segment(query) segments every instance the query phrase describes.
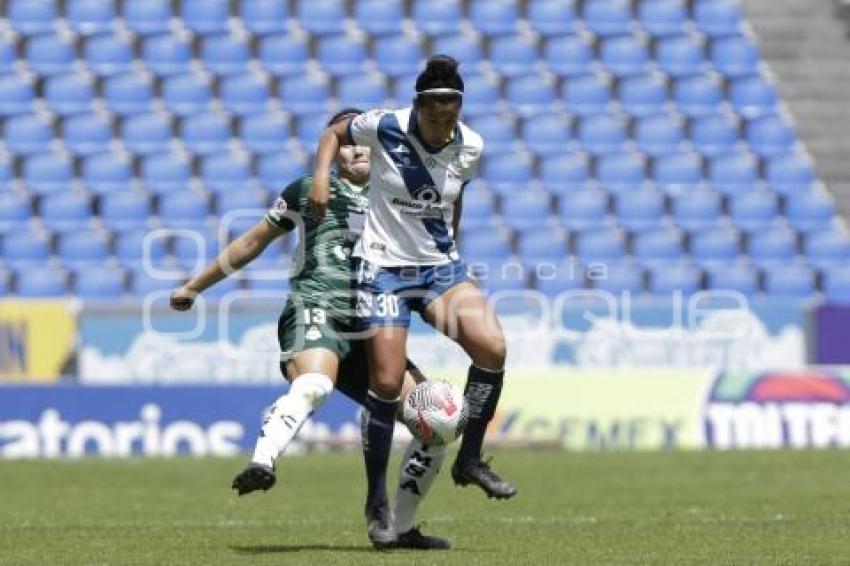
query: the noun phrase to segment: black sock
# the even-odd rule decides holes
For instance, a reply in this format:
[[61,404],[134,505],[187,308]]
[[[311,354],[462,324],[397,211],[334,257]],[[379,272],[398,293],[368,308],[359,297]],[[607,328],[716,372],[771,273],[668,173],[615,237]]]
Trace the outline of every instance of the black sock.
[[487,425],[493,416],[501,393],[504,375],[504,370],[486,370],[471,364],[468,374],[464,395],[468,411],[468,420],[457,457],[457,461],[462,463],[480,459],[482,447]]
[[368,491],[366,504],[367,508],[387,501],[386,484],[386,477],[388,461],[390,453],[396,412],[398,405],[398,399],[388,400],[377,397],[373,392],[369,391],[363,406],[363,419],[361,423],[362,431],[364,457],[366,466]]

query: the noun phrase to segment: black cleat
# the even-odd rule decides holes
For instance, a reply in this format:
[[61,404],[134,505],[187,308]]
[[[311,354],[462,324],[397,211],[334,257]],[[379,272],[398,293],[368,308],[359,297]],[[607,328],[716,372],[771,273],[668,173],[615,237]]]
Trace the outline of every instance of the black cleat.
[[236,490],[239,496],[247,494],[257,490],[261,490],[266,491],[275,485],[276,479],[272,468],[261,464],[251,463],[241,472],[235,477],[232,483],[232,489]]
[[393,548],[397,538],[393,525],[392,516],[387,502],[384,501],[366,508],[367,532],[370,540],[374,548],[379,549],[386,549]]
[[462,486],[473,484],[478,485],[487,494],[488,498],[507,499],[513,497],[517,492],[516,486],[503,479],[490,469],[489,463],[482,460],[473,460],[468,462],[462,463],[456,460],[451,470],[451,474],[455,484]]
[[448,540],[439,537],[424,535],[418,526],[398,535],[396,541],[392,548],[407,549],[432,550],[446,550],[451,548],[451,544]]

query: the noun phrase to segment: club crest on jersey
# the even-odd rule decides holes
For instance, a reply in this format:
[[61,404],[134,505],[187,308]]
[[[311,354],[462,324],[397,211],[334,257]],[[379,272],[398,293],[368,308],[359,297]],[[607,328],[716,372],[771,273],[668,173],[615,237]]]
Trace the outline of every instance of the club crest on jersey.
[[288,209],[286,201],[283,197],[278,197],[274,203],[272,208],[276,213],[281,214],[285,213]]
[[308,340],[314,341],[319,339],[323,336],[319,329],[315,326],[311,326],[307,332],[306,331],[305,338]]

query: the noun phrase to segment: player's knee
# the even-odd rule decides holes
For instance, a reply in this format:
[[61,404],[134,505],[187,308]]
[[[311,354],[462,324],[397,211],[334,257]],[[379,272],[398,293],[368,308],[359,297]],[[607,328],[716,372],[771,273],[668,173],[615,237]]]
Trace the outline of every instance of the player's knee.
[[306,373],[297,377],[292,383],[290,390],[290,395],[296,395],[304,399],[310,406],[314,410],[321,406],[333,391],[334,383],[332,379],[326,375],[319,373]]
[[503,337],[494,337],[480,348],[476,356],[473,357],[473,363],[478,366],[483,368],[496,370],[504,367],[506,356],[506,344]]
[[370,385],[370,390],[383,399],[392,399],[396,398],[400,395],[402,387],[402,380],[396,376],[388,374],[380,374],[373,376],[373,379]]

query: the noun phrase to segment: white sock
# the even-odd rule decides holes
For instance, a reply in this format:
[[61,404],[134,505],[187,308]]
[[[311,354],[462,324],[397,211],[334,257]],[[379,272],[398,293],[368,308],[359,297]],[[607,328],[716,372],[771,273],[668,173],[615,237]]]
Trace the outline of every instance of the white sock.
[[260,435],[256,442],[252,463],[273,467],[275,459],[283,452],[315,409],[322,405],[333,390],[334,383],[328,376],[317,373],[306,373],[295,378],[287,394],[279,398],[265,413]]
[[430,489],[439,471],[447,451],[447,445],[426,445],[414,437],[406,451],[402,460],[399,478],[399,484],[394,505],[394,509],[396,532],[403,533],[414,527],[415,515],[419,505]]

